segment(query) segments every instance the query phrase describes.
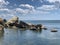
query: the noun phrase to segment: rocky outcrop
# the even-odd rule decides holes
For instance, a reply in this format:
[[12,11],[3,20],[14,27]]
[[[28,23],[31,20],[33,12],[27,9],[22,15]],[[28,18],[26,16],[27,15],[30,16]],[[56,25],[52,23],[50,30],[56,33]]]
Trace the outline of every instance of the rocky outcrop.
[[11,27],[15,25],[17,22],[18,24],[19,18],[16,16],[12,17],[11,19],[7,21],[5,25],[9,27]]
[[18,17],[16,16],[13,17],[9,20],[7,22],[6,21],[4,18],[4,22],[6,22],[5,24],[4,26],[6,27],[10,27],[10,28],[14,27],[15,29],[15,27],[20,28],[26,28],[32,30],[38,30],[45,29],[46,31],[47,27],[46,29],[45,26],[41,24],[34,25],[34,24],[23,22],[25,21],[20,21]]
[[18,28],[26,28],[30,26],[26,23],[22,21],[19,21],[19,18],[15,16],[14,17],[7,21],[5,25],[5,27],[11,27],[16,26]]

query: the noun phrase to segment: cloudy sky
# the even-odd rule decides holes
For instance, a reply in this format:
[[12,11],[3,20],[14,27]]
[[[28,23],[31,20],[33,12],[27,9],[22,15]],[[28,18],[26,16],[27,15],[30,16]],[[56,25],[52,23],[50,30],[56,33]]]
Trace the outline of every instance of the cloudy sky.
[[0,0],[0,17],[8,19],[14,16],[18,16],[20,18],[18,19],[25,20],[60,20],[60,0]]

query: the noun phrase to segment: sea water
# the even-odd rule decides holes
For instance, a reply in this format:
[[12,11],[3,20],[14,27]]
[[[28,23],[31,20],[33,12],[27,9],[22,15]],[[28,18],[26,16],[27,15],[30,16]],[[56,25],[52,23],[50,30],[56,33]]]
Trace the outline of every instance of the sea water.
[[[24,22],[28,23],[26,22],[31,23],[36,25],[37,24],[43,24],[46,28],[47,26],[47,30],[37,31],[30,30],[24,29],[26,30],[18,29],[6,29],[5,27],[4,32],[1,32],[0,35],[0,45],[60,45],[60,21],[58,20],[59,21],[55,20],[42,20],[44,21],[40,20],[31,20],[33,21],[30,20],[26,21],[26,19]],[[51,32],[51,29],[53,28],[57,29],[58,32]]]

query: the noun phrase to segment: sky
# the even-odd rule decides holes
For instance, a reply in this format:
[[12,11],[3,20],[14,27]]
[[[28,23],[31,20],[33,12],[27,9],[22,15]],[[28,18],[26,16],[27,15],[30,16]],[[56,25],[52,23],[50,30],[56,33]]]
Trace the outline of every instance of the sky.
[[0,17],[2,18],[9,19],[14,16],[20,17],[18,18],[21,20],[60,20],[60,0],[0,0]]

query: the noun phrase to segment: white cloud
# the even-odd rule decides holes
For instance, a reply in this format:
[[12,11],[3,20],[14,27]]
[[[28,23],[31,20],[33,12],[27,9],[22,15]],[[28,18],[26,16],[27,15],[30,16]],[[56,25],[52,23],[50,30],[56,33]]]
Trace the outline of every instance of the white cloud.
[[0,5],[8,5],[9,3],[9,2],[4,0],[0,0]]
[[43,3],[43,0],[40,0],[41,3]]
[[54,5],[58,8],[60,8],[60,0],[46,0],[50,2],[50,3],[54,3]]
[[16,8],[16,12],[20,13],[21,14],[26,14],[30,11],[26,9],[25,10],[20,8]]
[[42,10],[48,10],[46,11],[52,10],[56,10],[58,8],[54,5],[41,5],[43,6],[36,8]]
[[10,14],[6,13],[8,14],[0,14],[0,17],[3,18],[7,19],[7,20],[12,17],[16,15]]
[[[4,12],[0,14],[0,17],[6,18],[7,19],[12,18],[10,17],[17,15],[15,16],[24,15],[31,15],[29,14],[35,15],[40,14],[38,15],[42,14],[40,15],[47,14],[50,12],[42,11],[41,11],[34,9],[34,11],[27,9],[16,8],[12,9],[4,8],[5,9],[0,9],[0,11]],[[5,13],[6,12],[8,13]]]
[[31,0],[33,1],[35,0]]
[[46,1],[53,2],[59,1],[60,3],[60,0],[48,0]]
[[30,14],[34,12],[35,10],[36,9],[29,10],[31,9],[25,9],[17,8],[15,9],[16,13],[19,13],[23,15]]
[[4,0],[0,0],[0,8],[5,8],[9,3],[9,2]]
[[25,7],[30,9],[34,9],[34,6],[27,4],[21,4],[20,7]]
[[[0,4],[3,8],[0,8],[0,11],[4,11],[2,12],[6,11],[8,13],[4,14],[6,13],[1,14],[2,17],[6,17],[10,16],[8,17],[12,16],[22,14],[20,15],[32,14],[46,14],[50,12],[46,11],[36,10],[34,6],[27,4],[22,4],[18,6],[23,7],[27,8],[26,9],[20,8],[9,9],[6,7],[5,6],[9,4],[9,2],[4,0],[0,0],[1,3]],[[36,8],[38,9],[47,10],[51,10],[56,9],[54,5],[44,5],[41,7]],[[15,5],[16,7],[16,4]]]
[[7,8],[1,8],[0,11],[5,11],[9,12],[10,10]]
[[16,11],[22,13],[23,14],[27,14],[35,11],[34,6],[27,4],[22,4],[18,6],[26,8],[24,9],[20,8],[16,8]]
[[[0,0],[0,10],[1,14],[0,12],[0,17],[4,18],[8,16],[8,13],[10,13],[10,9],[7,8],[7,5],[10,3],[6,0]],[[11,15],[10,14],[10,16],[11,16]]]
[[32,14],[37,15],[43,15],[50,14],[50,12],[48,11],[38,10],[34,10],[36,11],[32,12]]
[[57,1],[54,3],[57,8],[60,8],[60,2],[58,1]]
[[0,11],[1,12],[0,15],[1,18],[8,18],[9,16],[9,18],[13,16],[14,15],[15,15],[14,11],[7,8],[1,8]]
[[[10,16],[15,15],[19,14],[18,15],[20,14],[22,15],[33,14],[37,14],[35,13],[40,14],[45,14],[50,13],[45,11],[40,11],[33,8],[32,10],[28,9],[17,8],[11,9],[5,8],[1,8],[0,11],[4,12],[4,11],[8,12],[6,13],[7,14],[3,13],[4,17],[8,17],[10,14]],[[4,14],[5,14],[5,15],[4,16]],[[6,15],[8,16],[5,16]]]

